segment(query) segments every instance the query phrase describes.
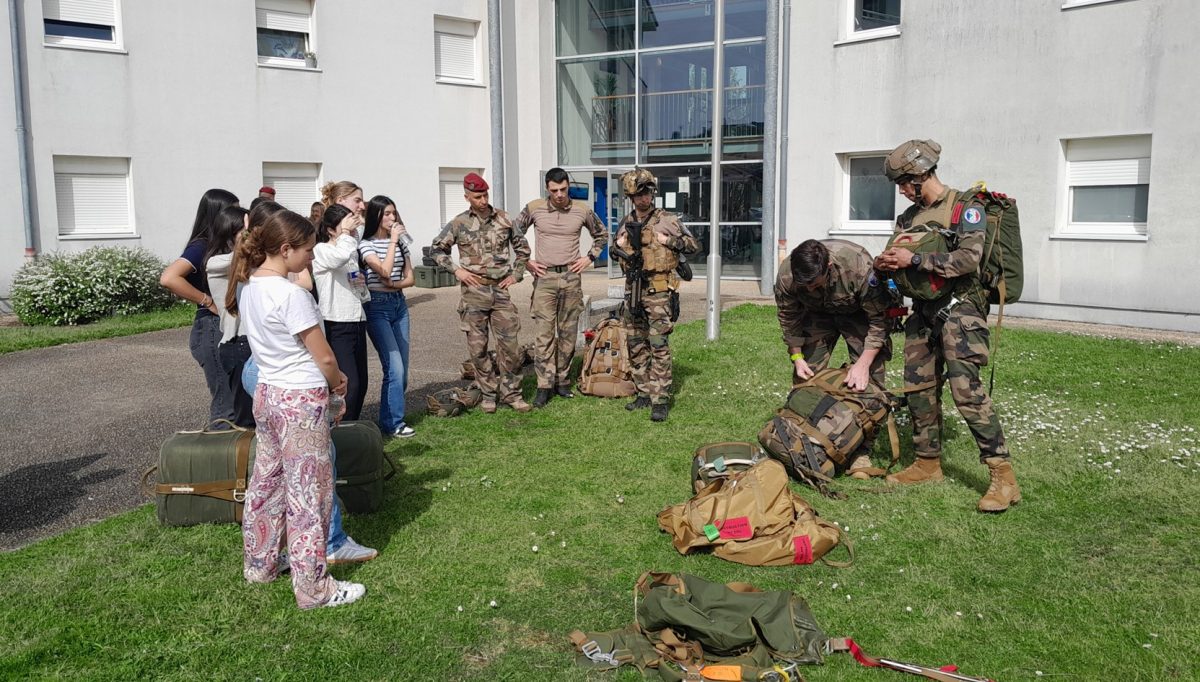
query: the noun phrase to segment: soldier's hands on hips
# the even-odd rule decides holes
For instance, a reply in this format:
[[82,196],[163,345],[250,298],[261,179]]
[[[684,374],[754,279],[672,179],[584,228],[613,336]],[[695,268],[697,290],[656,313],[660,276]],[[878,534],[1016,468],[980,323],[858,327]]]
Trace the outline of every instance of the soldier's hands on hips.
[[454,273],[455,277],[463,284],[473,287],[480,286],[482,283],[479,277],[464,268],[460,267]]
[[546,271],[546,266],[535,260],[529,259],[526,263],[526,268],[537,277],[545,276]]
[[591,259],[586,256],[581,256],[571,263],[569,267],[569,271],[576,274],[581,273],[589,267],[592,263]]
[[850,368],[844,381],[844,384],[853,391],[860,392],[865,389],[869,381],[868,368],[860,365],[857,363]]
[[511,274],[499,282],[498,285],[501,289],[506,289],[516,283],[515,279]]
[[798,377],[803,380],[806,380],[810,378],[814,375],[814,371],[809,366],[804,359],[801,358],[794,361],[794,365],[795,371]]

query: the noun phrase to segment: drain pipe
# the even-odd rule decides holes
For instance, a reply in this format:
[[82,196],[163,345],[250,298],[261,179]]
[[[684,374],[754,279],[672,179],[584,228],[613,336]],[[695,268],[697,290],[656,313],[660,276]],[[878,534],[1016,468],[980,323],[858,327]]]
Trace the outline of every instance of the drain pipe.
[[765,61],[764,134],[763,193],[761,242],[760,246],[761,264],[760,294],[767,296],[773,293],[776,266],[775,253],[776,249],[774,236],[777,232],[776,207],[777,186],[776,181],[777,155],[777,122],[779,62],[779,39],[778,0],[769,0],[766,4]]
[[491,151],[492,175],[491,182],[493,202],[501,210],[506,206],[505,187],[504,124],[501,38],[502,33],[501,18],[501,0],[488,0],[489,85],[489,90],[491,125]]
[[32,198],[29,179],[29,152],[27,138],[24,95],[26,86],[21,25],[20,3],[16,0],[8,0],[8,7],[10,23],[10,39],[14,94],[19,174],[25,236],[25,247],[24,256],[27,261],[35,258],[37,254],[36,237],[32,220]]

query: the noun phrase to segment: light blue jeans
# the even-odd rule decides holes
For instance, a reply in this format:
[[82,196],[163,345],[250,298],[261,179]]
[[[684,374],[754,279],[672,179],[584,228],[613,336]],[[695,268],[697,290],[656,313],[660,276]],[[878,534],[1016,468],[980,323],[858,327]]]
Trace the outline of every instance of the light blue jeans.
[[[335,492],[334,499],[331,509],[330,521],[326,547],[327,556],[333,553],[342,547],[348,539],[343,527],[343,521],[339,501]],[[259,369],[252,357],[244,365],[241,378],[243,386],[248,393],[253,395],[258,382]],[[337,477],[336,468],[336,449],[331,439],[330,444],[330,454],[333,470],[332,475],[335,481]]]
[[380,426],[385,435],[392,433],[405,422],[405,394],[407,386],[410,343],[410,321],[407,303],[402,292],[382,292],[372,291],[370,301],[365,304],[368,334],[380,358],[383,372],[380,406]]

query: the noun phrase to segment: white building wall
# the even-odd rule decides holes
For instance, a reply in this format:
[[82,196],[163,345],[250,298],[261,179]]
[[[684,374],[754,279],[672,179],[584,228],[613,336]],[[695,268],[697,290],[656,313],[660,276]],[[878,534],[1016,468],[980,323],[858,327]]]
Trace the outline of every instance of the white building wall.
[[[390,0],[358,0],[351,9],[326,0],[315,1],[314,46],[319,56],[319,71],[261,67],[256,59],[254,3],[247,0],[207,0],[203,2],[121,1],[125,53],[43,47],[41,0],[26,0],[24,7],[40,251],[78,250],[98,243],[143,246],[170,260],[182,252],[201,193],[214,186],[231,190],[248,206],[262,183],[262,162],[321,163],[323,180],[350,179],[364,187],[367,198],[380,192],[393,198],[418,245],[428,244],[440,229],[438,168],[490,168],[486,0],[427,0],[401,3]],[[53,155],[117,156],[130,158],[137,236],[118,240],[71,240],[58,238],[53,169]],[[482,86],[438,84],[434,77],[434,15],[479,21]],[[6,189],[0,236],[8,246],[0,256],[0,296],[6,296],[12,273],[20,266],[22,239],[14,138],[2,136],[0,179]],[[0,126],[12,130],[11,70],[0,68]]]
[[[0,7],[5,29],[0,32],[0,77],[0,161],[0,219],[0,294],[0,298],[6,297],[12,278],[23,262],[25,240],[18,160],[18,139],[15,132],[16,120],[13,92],[13,71],[11,61],[10,18],[7,3],[3,3]],[[0,309],[7,310],[7,306],[0,300]]]
[[[983,9],[959,0],[904,2],[900,36],[836,45],[847,0],[792,4],[787,216],[783,220],[789,250],[806,238],[823,238],[840,227],[842,182],[837,153],[889,149],[909,138],[934,138],[944,146],[938,177],[960,189],[978,179],[1020,200],[1026,275],[1023,302],[1006,310],[1021,315],[1200,331],[1200,273],[1193,264],[1200,240],[1190,218],[1200,140],[1194,121],[1200,86],[1193,69],[1200,52],[1194,41],[1200,18],[1191,4],[1164,0],[1124,0],[1063,10],[1061,0],[996,0]],[[1068,240],[1055,237],[1062,204],[1062,139],[1145,133],[1153,135],[1147,241]],[[855,238],[873,252],[883,249],[886,236]]]

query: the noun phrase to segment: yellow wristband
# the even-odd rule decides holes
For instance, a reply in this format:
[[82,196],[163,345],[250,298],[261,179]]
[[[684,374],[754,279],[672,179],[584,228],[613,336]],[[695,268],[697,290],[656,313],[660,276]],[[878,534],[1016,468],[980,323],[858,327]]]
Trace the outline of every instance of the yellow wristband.
[[798,360],[805,360],[803,353],[792,353],[790,356],[791,362],[795,362]]

